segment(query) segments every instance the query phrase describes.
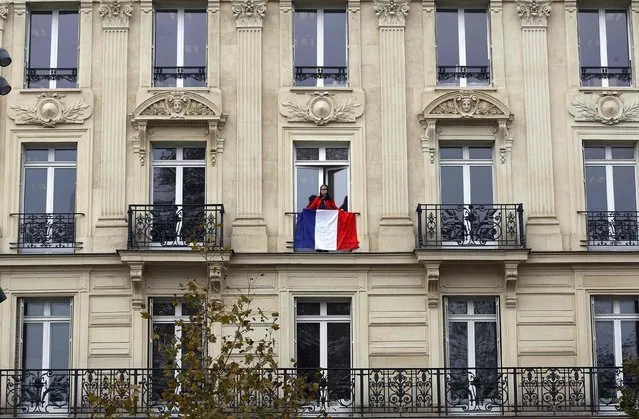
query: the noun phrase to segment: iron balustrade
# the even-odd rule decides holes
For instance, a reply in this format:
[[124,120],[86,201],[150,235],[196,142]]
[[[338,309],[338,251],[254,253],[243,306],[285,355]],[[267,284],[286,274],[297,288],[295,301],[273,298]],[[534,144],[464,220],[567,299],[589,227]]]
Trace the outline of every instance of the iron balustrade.
[[455,80],[461,78],[472,79],[488,83],[490,80],[490,66],[458,66],[437,66],[438,74],[438,82],[444,82],[451,79]]
[[417,208],[418,230],[418,248],[441,247],[479,246],[525,248],[525,241],[523,215],[523,204],[453,204],[449,205],[435,204],[418,204]]
[[173,67],[157,66],[153,68],[153,81],[165,81],[169,79],[192,79],[198,81],[206,81],[206,66],[187,66]]
[[586,229],[587,237],[584,243],[588,246],[639,246],[639,212],[633,211],[584,211],[586,218]]
[[605,66],[601,67],[591,66],[581,66],[581,81],[586,82],[594,79],[599,80],[605,79],[610,80],[616,80],[625,82],[629,84],[632,79],[632,69],[630,66],[624,67],[617,67]]
[[170,205],[130,205],[128,212],[128,249],[137,249],[159,247],[190,247],[194,244],[203,244],[210,248],[224,249],[223,226],[224,205],[220,204],[198,205]]
[[[395,417],[456,416],[466,413],[476,414],[537,416],[570,414],[595,415],[618,412],[620,392],[623,385],[623,370],[619,367],[528,367],[504,368],[487,369],[411,368],[329,369],[289,369],[263,370],[264,377],[280,384],[291,378],[302,376],[318,385],[318,392],[312,396],[313,401],[303,406],[303,413],[319,414],[326,413],[333,417]],[[167,411],[167,406],[160,402],[158,395],[166,388],[167,372],[161,369],[69,369],[65,370],[0,370],[0,414],[11,416],[31,414],[38,415],[57,413],[85,417],[102,412],[91,402],[96,396],[103,400],[132,398],[139,391],[138,414],[145,415]],[[261,393],[254,392],[247,397],[238,390],[234,401],[228,404],[229,413],[239,411],[243,399],[255,406],[272,407],[280,387],[274,387]],[[635,389],[638,381],[626,378],[626,386]]]
[[301,82],[310,79],[314,79],[333,80],[338,83],[346,83],[347,79],[347,66],[295,66],[295,70],[294,77],[296,82]]
[[80,248],[82,243],[76,241],[76,217],[84,215],[80,213],[16,213],[11,216],[18,216],[18,241],[10,244],[12,248],[21,250],[32,249],[69,249]]
[[26,68],[25,73],[27,85],[28,86],[32,83],[36,83],[45,80],[65,80],[72,83],[77,83],[77,68]]

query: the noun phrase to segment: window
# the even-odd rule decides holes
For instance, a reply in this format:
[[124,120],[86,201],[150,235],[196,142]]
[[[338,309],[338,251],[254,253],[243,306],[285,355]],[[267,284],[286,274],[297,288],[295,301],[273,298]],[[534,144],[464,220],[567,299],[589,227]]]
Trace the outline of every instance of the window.
[[20,410],[24,412],[32,412],[53,411],[66,407],[69,400],[70,375],[64,371],[70,369],[71,341],[72,335],[71,324],[72,302],[68,299],[50,300],[24,299],[19,301],[18,316],[18,363],[17,368],[23,369],[20,390]]
[[296,180],[295,197],[295,205],[296,211],[301,211],[308,206],[311,201],[319,192],[320,185],[324,184],[328,185],[330,195],[334,198],[336,205],[345,210],[349,210],[348,199],[350,185],[349,162],[349,147],[345,145],[336,144],[325,146],[316,146],[296,145],[295,150],[295,176]]
[[639,344],[638,336],[639,324],[639,301],[635,298],[594,297],[591,302],[594,321],[593,329],[595,356],[595,361],[597,369],[597,382],[598,400],[602,401],[609,400],[615,400],[619,396],[617,392],[618,384],[622,378],[615,368],[622,367],[624,359],[637,356]]
[[637,212],[636,163],[636,151],[634,146],[605,146],[585,145],[584,149],[587,227],[590,244],[637,244]]
[[77,11],[32,11],[29,15],[28,49],[26,71],[26,88],[77,88],[77,78],[79,43],[79,20]]
[[200,146],[168,147],[153,147],[152,156],[152,184],[151,193],[153,226],[152,235],[153,242],[172,243],[179,245],[192,241],[203,242],[203,226],[205,211],[205,168],[206,164],[205,147]]
[[[152,394],[153,400],[160,400],[163,391],[168,387],[168,379],[166,376],[165,369],[169,361],[169,357],[168,350],[183,338],[182,337],[184,326],[175,323],[181,321],[188,324],[191,315],[195,314],[195,308],[193,304],[185,303],[176,303],[173,298],[154,298],[150,300],[151,324],[151,335],[156,337],[153,342],[150,348],[150,356],[153,379],[152,388]],[[180,368],[184,362],[182,356],[181,349],[178,347],[175,355],[176,367]]]
[[448,403],[452,408],[459,408],[465,411],[490,409],[490,405],[499,405],[504,384],[499,381],[507,379],[501,378],[497,369],[499,365],[499,338],[498,299],[493,297],[463,298],[449,297],[444,299],[445,307],[445,342],[447,375],[446,380]]
[[75,234],[76,166],[76,148],[69,146],[60,146],[52,148],[26,148],[23,152],[22,201],[22,211],[20,215],[19,238],[19,246],[22,250],[29,249],[71,249],[75,247]]
[[482,9],[438,9],[436,13],[436,32],[438,84],[450,84],[462,87],[470,85],[486,85],[490,83],[490,47],[489,22],[486,10]]
[[344,86],[347,82],[347,19],[345,7],[333,9],[302,9],[296,8],[294,24],[294,70],[295,86]]
[[629,41],[629,27],[626,10],[590,9],[578,11],[578,22],[581,76],[582,86],[600,86],[604,87],[621,86],[630,86],[632,81]]
[[296,324],[296,357],[299,374],[307,376],[309,380],[317,380],[317,370],[322,368],[322,374],[326,381],[326,387],[319,390],[324,393],[322,399],[328,401],[351,400],[351,308],[350,300],[317,301],[304,299],[299,299],[295,301]]
[[207,33],[207,16],[205,10],[178,9],[170,10],[159,9],[155,11],[154,34],[154,57],[153,82],[155,87],[206,87]]

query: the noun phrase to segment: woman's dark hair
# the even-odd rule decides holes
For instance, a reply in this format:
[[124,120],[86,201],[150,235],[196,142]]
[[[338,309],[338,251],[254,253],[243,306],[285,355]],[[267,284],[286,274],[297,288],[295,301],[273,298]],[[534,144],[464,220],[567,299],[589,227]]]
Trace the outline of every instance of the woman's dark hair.
[[322,184],[321,186],[320,184],[320,194],[318,196],[322,197],[321,193],[321,189],[324,187],[326,187],[327,193],[326,191],[326,195],[323,196],[323,199],[328,200],[328,199],[332,199],[328,191],[328,186],[326,184]]

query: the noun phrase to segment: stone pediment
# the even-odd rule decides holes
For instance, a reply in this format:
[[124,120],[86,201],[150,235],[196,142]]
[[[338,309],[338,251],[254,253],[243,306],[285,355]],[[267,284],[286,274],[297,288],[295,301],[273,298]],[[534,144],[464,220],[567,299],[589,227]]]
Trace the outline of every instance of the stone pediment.
[[430,102],[419,116],[420,121],[433,120],[456,120],[460,119],[483,120],[512,120],[512,115],[510,109],[502,102],[496,98],[484,92],[469,90],[460,90],[446,93],[436,98]]

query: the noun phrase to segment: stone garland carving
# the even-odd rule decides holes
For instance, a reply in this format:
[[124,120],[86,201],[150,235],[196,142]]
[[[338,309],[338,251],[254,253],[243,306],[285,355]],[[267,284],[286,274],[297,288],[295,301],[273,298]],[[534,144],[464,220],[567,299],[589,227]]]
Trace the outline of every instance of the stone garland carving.
[[522,26],[546,26],[548,17],[549,17],[551,10],[550,0],[524,0],[517,2],[517,12],[522,22]]
[[382,0],[374,3],[374,10],[379,22],[379,26],[404,26],[406,18],[410,9],[409,0]]
[[1,4],[0,7],[0,19],[5,20],[7,19],[8,12],[8,8],[7,4]]
[[639,121],[639,98],[634,98],[634,100],[627,100],[617,92],[609,91],[596,94],[577,95],[573,98],[570,104],[569,111],[577,120],[594,122],[598,122],[605,125],[614,125],[626,121]]
[[504,113],[495,105],[485,100],[481,99],[471,91],[462,91],[456,96],[440,104],[433,109],[429,114],[436,115],[458,115],[462,118],[468,118],[482,116],[496,116]]
[[117,0],[113,1],[115,2],[101,4],[98,11],[103,20],[103,26],[108,27],[129,27],[129,20],[132,16],[133,8],[131,4],[122,4]]
[[187,93],[181,92],[171,92],[165,99],[154,103],[144,110],[140,115],[147,116],[164,116],[170,119],[183,119],[189,116],[211,116],[215,115],[214,111],[204,104],[191,99]]
[[40,125],[46,128],[52,128],[59,124],[81,124],[91,115],[90,104],[84,103],[82,99],[78,99],[74,102],[68,104],[64,101],[65,95],[54,93],[43,93],[38,96],[35,104],[21,104],[11,105],[10,107],[14,112],[13,118],[16,124],[29,124]]
[[352,99],[348,99],[343,101],[338,101],[333,94],[326,92],[313,92],[303,105],[296,101],[292,97],[282,104],[283,108],[288,111],[287,117],[289,122],[312,122],[318,126],[322,126],[332,122],[355,122],[356,116],[356,109],[361,106]]
[[246,0],[238,2],[234,2],[232,8],[233,15],[236,19],[236,27],[262,27],[262,23],[267,9],[266,2],[249,0]]

